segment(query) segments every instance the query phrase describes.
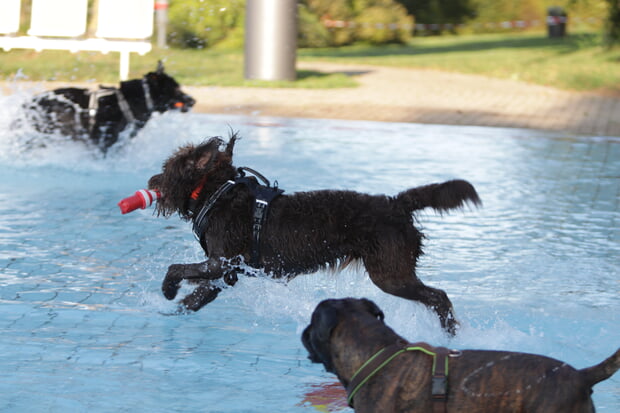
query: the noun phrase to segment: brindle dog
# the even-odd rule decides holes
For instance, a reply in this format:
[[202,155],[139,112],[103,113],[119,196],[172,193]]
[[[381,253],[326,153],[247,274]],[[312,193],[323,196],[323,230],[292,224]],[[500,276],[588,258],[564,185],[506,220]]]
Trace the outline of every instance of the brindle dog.
[[[464,350],[452,354],[456,357],[448,357],[446,400],[432,400],[432,379],[433,357],[421,351],[406,351],[396,356],[358,388],[352,399],[356,412],[426,413],[437,411],[477,413],[594,413],[591,395],[593,386],[614,374],[620,367],[620,348],[615,354],[596,366],[578,370],[560,361],[539,355],[502,351]],[[322,363],[327,371],[335,373],[344,387],[348,389],[355,374],[365,362],[382,349],[395,345],[406,348],[407,342],[384,323],[384,314],[370,299],[350,299],[326,300],[318,304],[312,316],[311,323],[302,333],[302,340],[312,362]]]
[[[342,190],[323,190],[279,195],[270,202],[265,220],[257,237],[255,196],[247,185],[234,185],[220,196],[215,196],[229,182],[239,179],[239,169],[233,165],[233,149],[237,138],[234,134],[227,144],[217,136],[201,144],[182,147],[163,164],[163,172],[149,179],[148,188],[162,193],[157,205],[157,213],[167,216],[177,212],[183,219],[192,221],[201,228],[196,235],[209,259],[203,263],[170,265],[161,289],[168,299],[174,299],[183,279],[198,284],[196,289],[182,300],[183,309],[197,310],[214,299],[221,289],[213,280],[222,279],[231,286],[238,280],[236,274],[243,271],[241,264],[248,263],[276,277],[290,278],[298,274],[313,272],[326,267],[339,269],[354,261],[361,260],[373,282],[386,293],[420,302],[436,311],[444,328],[454,334],[456,325],[451,303],[444,291],[424,285],[415,275],[416,261],[422,252],[422,234],[413,224],[412,212],[429,207],[441,212],[461,207],[466,203],[481,204],[473,185],[464,180],[455,180],[408,189],[395,196],[374,195]],[[256,242],[260,238],[258,257]]]

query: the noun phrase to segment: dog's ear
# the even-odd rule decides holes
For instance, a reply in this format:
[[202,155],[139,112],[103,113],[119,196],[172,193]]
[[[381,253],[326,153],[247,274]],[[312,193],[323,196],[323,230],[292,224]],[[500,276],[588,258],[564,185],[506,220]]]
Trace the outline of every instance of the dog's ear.
[[[213,159],[215,154],[212,152],[202,152],[204,153],[200,154],[199,158],[195,160],[195,167],[199,169],[205,169],[209,162]],[[193,170],[193,165],[192,168]]]
[[156,71],[157,74],[163,74],[164,72],[164,65],[162,61],[160,60],[159,59]]
[[308,325],[304,330],[302,334],[302,338],[301,339],[302,343],[308,352],[309,353],[308,357],[311,362],[316,363],[323,363],[315,349],[311,339],[311,333],[312,325]]
[[225,152],[228,158],[232,161],[233,153],[234,146],[238,137],[238,133],[234,132],[231,136],[227,145],[224,152]]
[[191,153],[191,157],[189,157],[186,167],[189,171],[203,171],[209,167],[209,164],[221,160],[221,153],[219,148],[223,145],[223,140],[218,137],[213,137],[202,143],[189,153]]
[[370,313],[376,318],[380,320],[380,321],[384,321],[384,314],[380,308],[372,301],[368,299],[362,297],[361,301],[368,311]]
[[330,338],[332,330],[335,328],[339,320],[337,309],[332,305],[332,300],[325,300],[319,304],[313,315],[312,323],[315,327],[316,337],[322,342],[328,342]]
[[313,313],[311,324],[306,330],[302,336],[302,341],[310,353],[310,361],[322,363],[328,372],[334,372],[334,368],[330,350],[330,340],[332,331],[337,325],[339,320],[338,311],[332,304],[332,300],[325,300],[319,304]]

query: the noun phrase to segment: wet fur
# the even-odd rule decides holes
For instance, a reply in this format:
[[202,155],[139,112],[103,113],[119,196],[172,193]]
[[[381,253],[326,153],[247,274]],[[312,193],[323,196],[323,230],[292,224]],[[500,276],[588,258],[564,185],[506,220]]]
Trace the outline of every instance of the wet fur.
[[[463,350],[459,357],[449,358],[447,411],[474,413],[518,412],[539,413],[593,413],[594,409],[591,396],[593,386],[613,375],[620,367],[620,348],[612,356],[595,366],[578,370],[560,361],[539,355],[504,351]],[[311,323],[302,334],[302,341],[312,362],[323,364],[326,370],[336,374],[346,389],[356,371],[373,355],[384,347],[394,344],[406,345],[407,341],[385,324],[383,312],[370,299],[350,299],[326,300],[318,304],[312,315]],[[432,357],[418,351],[410,351],[399,355],[362,386],[353,399],[356,413],[394,412],[421,413],[432,412],[431,385]]]
[[[104,152],[118,141],[120,134],[129,126],[128,122],[120,108],[116,94],[99,98],[98,107],[92,127],[88,109],[91,91],[89,89],[69,87],[45,92],[36,96],[24,106],[27,121],[38,131],[46,134],[59,133],[77,140],[85,140],[93,143]],[[184,112],[188,110],[194,105],[195,101],[192,97],[182,92],[176,80],[164,72],[163,64],[156,70],[145,75],[153,104],[153,111],[162,113],[174,109],[178,104]],[[119,83],[119,87],[125,98],[136,121],[131,132],[132,138],[147,122],[153,113],[148,109],[142,79],[135,79]]]
[[[421,302],[436,311],[444,328],[454,334],[456,324],[451,303],[444,291],[426,286],[415,275],[416,260],[422,253],[422,234],[413,224],[412,212],[429,207],[441,212],[462,207],[465,203],[480,204],[480,200],[473,186],[466,181],[455,180],[408,189],[395,196],[374,195],[342,190],[322,190],[281,195],[270,204],[266,223],[261,233],[261,269],[278,277],[291,277],[325,268],[336,268],[354,261],[361,261],[373,282],[386,293]],[[198,287],[181,301],[184,309],[197,310],[215,298],[220,289],[212,281],[220,278],[231,285],[235,283],[243,261],[248,262],[251,251],[253,197],[245,186],[237,186],[219,200],[211,212],[205,235],[207,262],[195,264],[175,264],[170,266],[161,288],[168,299],[174,298],[182,280],[198,283]],[[236,168],[233,164],[233,150],[237,136],[232,136],[227,144],[220,138],[213,138],[201,144],[182,147],[164,163],[162,173],[151,177],[148,188],[160,190],[162,198],[157,205],[158,213],[167,216],[177,213],[186,220],[191,220],[212,194],[226,181],[235,178]],[[203,181],[204,185],[194,209],[190,205],[190,195]]]

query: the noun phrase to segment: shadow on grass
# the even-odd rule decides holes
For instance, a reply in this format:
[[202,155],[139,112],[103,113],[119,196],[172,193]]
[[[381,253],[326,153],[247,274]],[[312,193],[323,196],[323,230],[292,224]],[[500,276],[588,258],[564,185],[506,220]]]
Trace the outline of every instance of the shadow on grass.
[[558,53],[569,53],[581,49],[586,45],[597,44],[601,37],[594,33],[580,33],[561,38],[548,38],[543,34],[537,37],[533,36],[503,38],[491,37],[485,40],[483,36],[477,36],[470,41],[465,38],[455,37],[444,45],[438,44],[426,44],[422,42],[418,43],[414,40],[412,44],[406,45],[371,46],[349,46],[337,48],[321,49],[305,49],[300,51],[299,55],[307,58],[316,57],[343,58],[397,56],[402,55],[417,55],[438,54],[454,52],[474,52],[505,48],[523,49],[549,48],[557,49]]
[[343,71],[325,72],[310,70],[296,70],[296,80],[291,81],[283,80],[270,81],[264,80],[243,80],[241,86],[250,87],[291,88],[320,89],[345,88],[350,88],[360,86],[353,76],[359,75],[365,73],[361,71]]
[[308,70],[298,70],[296,71],[297,79],[298,81],[310,79],[323,79],[330,75],[330,73],[316,71]]
[[320,79],[325,78],[339,74],[349,77],[353,77],[369,73],[369,71],[357,70],[340,70],[328,72],[323,72],[311,70],[297,70],[297,80],[312,79]]

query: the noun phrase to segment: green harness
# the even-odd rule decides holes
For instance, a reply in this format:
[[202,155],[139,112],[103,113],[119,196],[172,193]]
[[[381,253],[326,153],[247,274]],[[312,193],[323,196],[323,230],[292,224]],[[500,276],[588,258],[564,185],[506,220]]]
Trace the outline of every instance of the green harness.
[[410,344],[394,344],[386,347],[380,350],[376,353],[361,366],[353,376],[347,388],[347,401],[350,407],[353,407],[353,399],[356,393],[376,374],[395,358],[402,353],[410,351],[420,351],[428,355],[433,357],[431,394],[433,402],[433,411],[437,413],[446,412],[447,395],[448,358],[460,356],[461,352],[457,350],[450,350],[444,347],[434,347],[422,342]]

